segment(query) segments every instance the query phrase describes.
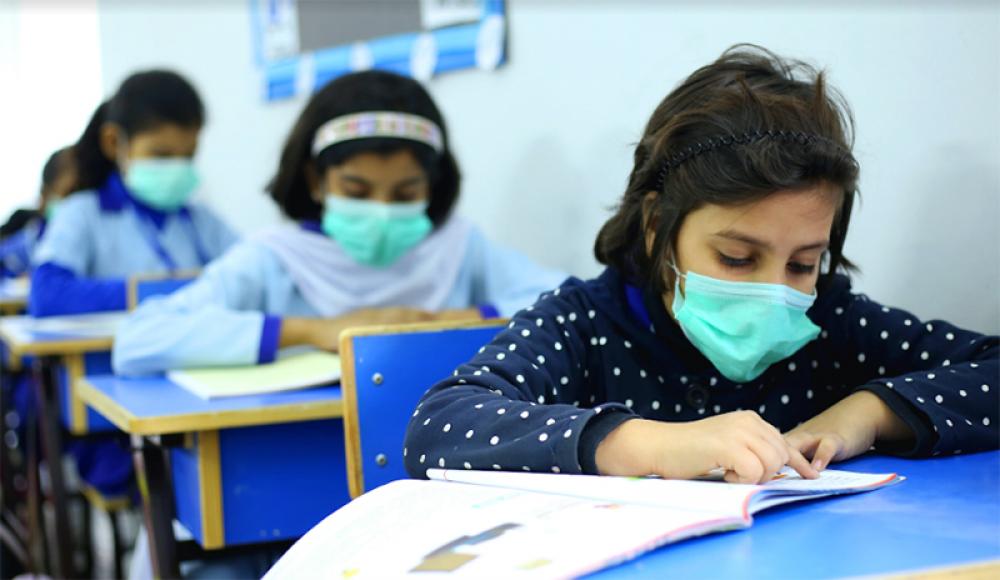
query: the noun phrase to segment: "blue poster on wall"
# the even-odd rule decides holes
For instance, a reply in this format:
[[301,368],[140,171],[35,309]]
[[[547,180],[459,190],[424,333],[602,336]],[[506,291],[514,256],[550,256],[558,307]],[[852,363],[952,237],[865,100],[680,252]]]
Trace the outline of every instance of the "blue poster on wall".
[[506,20],[503,0],[262,0],[250,0],[256,58],[262,72],[264,99],[275,101],[313,92],[335,77],[350,72],[375,68],[404,74],[425,81],[441,73],[470,68],[493,70],[506,61]]

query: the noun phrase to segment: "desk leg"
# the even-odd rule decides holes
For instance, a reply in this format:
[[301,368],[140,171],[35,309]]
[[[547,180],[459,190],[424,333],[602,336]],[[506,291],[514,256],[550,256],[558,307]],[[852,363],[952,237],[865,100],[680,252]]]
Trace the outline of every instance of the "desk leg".
[[55,553],[53,572],[56,577],[69,577],[73,575],[72,560],[73,547],[69,525],[65,484],[63,477],[63,450],[61,436],[60,413],[58,403],[58,368],[53,360],[46,358],[41,361],[41,376],[35,381],[36,387],[43,455],[47,463],[50,480],[50,491],[54,511]]
[[144,519],[148,535],[154,575],[158,578],[180,578],[176,543],[173,531],[174,508],[168,458],[169,450],[145,438],[133,436],[134,459],[139,486],[143,499]]
[[[0,493],[2,504],[0,511],[1,526],[8,528],[24,551],[24,568],[30,574],[38,574],[45,568],[41,564],[45,559],[44,555],[39,558],[39,524],[38,509],[37,472],[31,471],[35,465],[37,457],[34,442],[37,436],[33,410],[29,407],[25,416],[17,414],[14,400],[18,377],[17,373],[0,368],[0,416],[2,420],[3,441],[0,445],[0,478],[2,482]],[[4,572],[15,570],[9,567]],[[5,354],[0,350],[0,358]]]

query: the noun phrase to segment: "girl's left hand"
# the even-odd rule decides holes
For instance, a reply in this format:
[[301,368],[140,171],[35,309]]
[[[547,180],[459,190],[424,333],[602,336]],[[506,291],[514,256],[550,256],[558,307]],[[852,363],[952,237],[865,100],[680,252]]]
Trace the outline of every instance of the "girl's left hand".
[[841,461],[865,453],[879,440],[897,440],[912,436],[910,429],[878,396],[869,391],[860,391],[849,396],[785,434],[786,441],[809,459],[817,470],[825,469],[832,461]]

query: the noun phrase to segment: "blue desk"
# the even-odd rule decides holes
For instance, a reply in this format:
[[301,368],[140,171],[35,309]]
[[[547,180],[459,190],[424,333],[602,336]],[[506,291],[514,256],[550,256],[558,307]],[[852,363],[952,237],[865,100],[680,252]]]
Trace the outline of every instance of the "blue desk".
[[294,540],[348,500],[340,388],[333,386],[264,395],[204,400],[163,377],[127,378],[108,376],[85,377],[78,390],[83,400],[111,420],[119,428],[133,435],[137,473],[144,496],[154,567],[160,577],[177,577],[177,561],[183,558],[174,542],[171,523],[175,517],[190,531],[202,549],[216,549],[256,543]]
[[27,316],[4,317],[0,322],[0,338],[6,354],[4,365],[17,370],[28,357],[39,359],[46,367],[46,374],[52,373],[51,396],[59,401],[58,419],[74,436],[112,430],[112,426],[101,416],[86,407],[76,394],[77,381],[86,374],[108,373],[111,369],[110,353],[115,329],[125,316],[125,312],[114,312],[35,319]]
[[980,562],[993,562],[993,568],[984,577],[995,577],[1000,568],[1000,451],[966,456],[923,460],[905,460],[871,455],[839,464],[837,468],[874,472],[896,472],[908,478],[901,484],[866,494],[791,505],[759,513],[750,529],[709,536],[662,547],[636,560],[589,576],[595,579],[640,578],[724,578],[731,579],[798,578],[840,578],[949,567]]
[[[63,450],[61,425],[73,435],[85,435],[96,432],[111,433],[114,427],[102,417],[89,409],[76,395],[76,386],[86,372],[108,371],[110,367],[110,352],[115,328],[125,313],[97,313],[92,314],[37,319],[26,316],[11,316],[0,318],[0,343],[3,356],[2,365],[4,370],[19,370],[27,359],[33,360],[36,377],[34,381],[37,411],[28,421],[29,431],[37,426],[41,434],[43,453],[48,465],[62,465]],[[49,469],[49,477],[54,516],[55,544],[52,571],[55,576],[73,576],[72,547],[67,508],[68,497],[61,469]],[[44,543],[45,533],[36,534]]]
[[30,286],[26,278],[12,279],[0,279],[0,315],[11,315],[23,312],[27,304]]

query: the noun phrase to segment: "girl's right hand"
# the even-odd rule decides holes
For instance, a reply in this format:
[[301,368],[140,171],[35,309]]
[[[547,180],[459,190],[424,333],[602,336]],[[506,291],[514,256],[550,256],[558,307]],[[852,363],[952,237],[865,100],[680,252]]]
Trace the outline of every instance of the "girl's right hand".
[[339,352],[339,336],[346,328],[361,326],[375,326],[429,321],[434,319],[434,314],[423,310],[403,307],[376,308],[360,309],[338,317],[325,319],[291,318],[283,318],[279,343],[281,347],[300,345],[308,345],[332,352]]
[[788,444],[778,430],[752,411],[738,411],[696,421],[672,423],[642,419],[632,419],[618,426],[599,444],[596,455],[596,463],[601,474],[635,476],[655,475],[675,479],[690,479],[720,468],[725,472],[725,481],[733,483],[765,483],[787,464],[805,478],[813,479],[820,476],[799,451]]

